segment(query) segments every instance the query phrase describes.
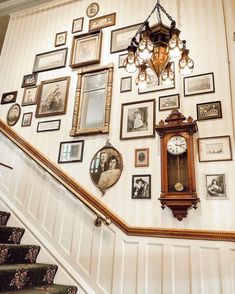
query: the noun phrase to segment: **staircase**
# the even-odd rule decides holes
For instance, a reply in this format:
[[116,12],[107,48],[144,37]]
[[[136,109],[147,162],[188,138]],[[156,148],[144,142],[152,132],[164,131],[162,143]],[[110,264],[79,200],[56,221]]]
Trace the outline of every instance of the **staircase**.
[[20,242],[25,230],[23,228],[11,227],[6,226],[6,225],[11,213],[0,211],[0,293],[10,294],[14,293],[25,294],[23,293],[33,294],[42,293],[47,294],[51,293],[66,294],[76,294],[78,288],[71,286],[53,284],[54,278],[58,267],[55,265],[36,263],[37,256],[40,250],[40,246],[30,245],[20,245]]

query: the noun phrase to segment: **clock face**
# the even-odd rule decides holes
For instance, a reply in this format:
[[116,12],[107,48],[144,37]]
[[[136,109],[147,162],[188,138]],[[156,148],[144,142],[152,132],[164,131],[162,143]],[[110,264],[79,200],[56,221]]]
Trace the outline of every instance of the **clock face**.
[[167,150],[170,154],[175,155],[179,155],[185,152],[187,148],[187,143],[185,138],[181,136],[174,136],[170,138],[167,143]]

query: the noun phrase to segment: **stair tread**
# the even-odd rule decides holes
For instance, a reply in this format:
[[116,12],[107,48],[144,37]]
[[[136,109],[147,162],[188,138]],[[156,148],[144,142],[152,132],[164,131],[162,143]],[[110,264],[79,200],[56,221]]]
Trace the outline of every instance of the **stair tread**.
[[1,292],[1,294],[18,294],[16,293],[23,294],[41,294],[39,293],[48,294],[52,293],[57,294],[75,294],[76,292],[76,287],[72,286],[56,284],[52,284],[50,285],[46,285],[34,287],[27,289],[19,290],[15,291],[11,291]]

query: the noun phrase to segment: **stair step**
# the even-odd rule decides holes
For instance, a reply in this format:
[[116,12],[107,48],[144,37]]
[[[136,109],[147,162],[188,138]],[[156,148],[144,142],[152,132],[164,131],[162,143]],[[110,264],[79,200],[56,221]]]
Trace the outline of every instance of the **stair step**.
[[40,246],[30,245],[9,244],[0,244],[0,265],[7,264],[11,264],[16,263],[14,264],[27,263],[35,263],[37,257],[40,250]]
[[13,291],[1,292],[1,294],[23,294],[48,294],[46,293],[51,294],[49,293],[56,294],[76,294],[77,292],[77,288],[73,286],[69,286],[54,284],[50,285],[48,285],[33,287],[29,289],[25,289],[16,291]]
[[0,211],[0,226],[5,226],[6,225],[8,220],[10,216],[10,213],[4,211]]
[[52,265],[36,263],[37,264],[26,264],[0,265],[0,291],[11,291],[23,289],[30,287],[42,286],[45,285],[52,284],[58,267],[56,265]]
[[0,243],[15,244],[19,244],[23,235],[25,230],[23,228],[11,227],[0,226]]

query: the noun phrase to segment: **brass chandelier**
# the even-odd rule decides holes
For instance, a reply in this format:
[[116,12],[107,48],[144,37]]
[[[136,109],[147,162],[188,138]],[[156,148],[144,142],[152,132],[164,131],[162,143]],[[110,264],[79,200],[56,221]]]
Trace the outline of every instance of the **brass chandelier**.
[[[174,60],[179,59],[178,63],[180,74],[187,75],[193,71],[194,63],[192,59],[188,57],[189,52],[186,48],[186,40],[181,41],[179,38],[180,31],[176,27],[176,23],[173,19],[160,4],[160,0],[157,0],[157,2],[153,9],[145,21],[140,26],[127,49],[129,53],[124,61],[124,68],[130,73],[134,73],[138,68],[138,75],[136,79],[136,84],[141,88],[146,87],[150,82],[150,78],[147,73],[147,69],[154,71],[159,81],[162,79],[163,84],[172,84],[174,80],[174,72],[172,65]],[[158,22],[150,28],[149,24],[149,19],[156,10],[156,13]],[[167,26],[162,23],[161,12],[164,13],[171,23],[171,25]]]

